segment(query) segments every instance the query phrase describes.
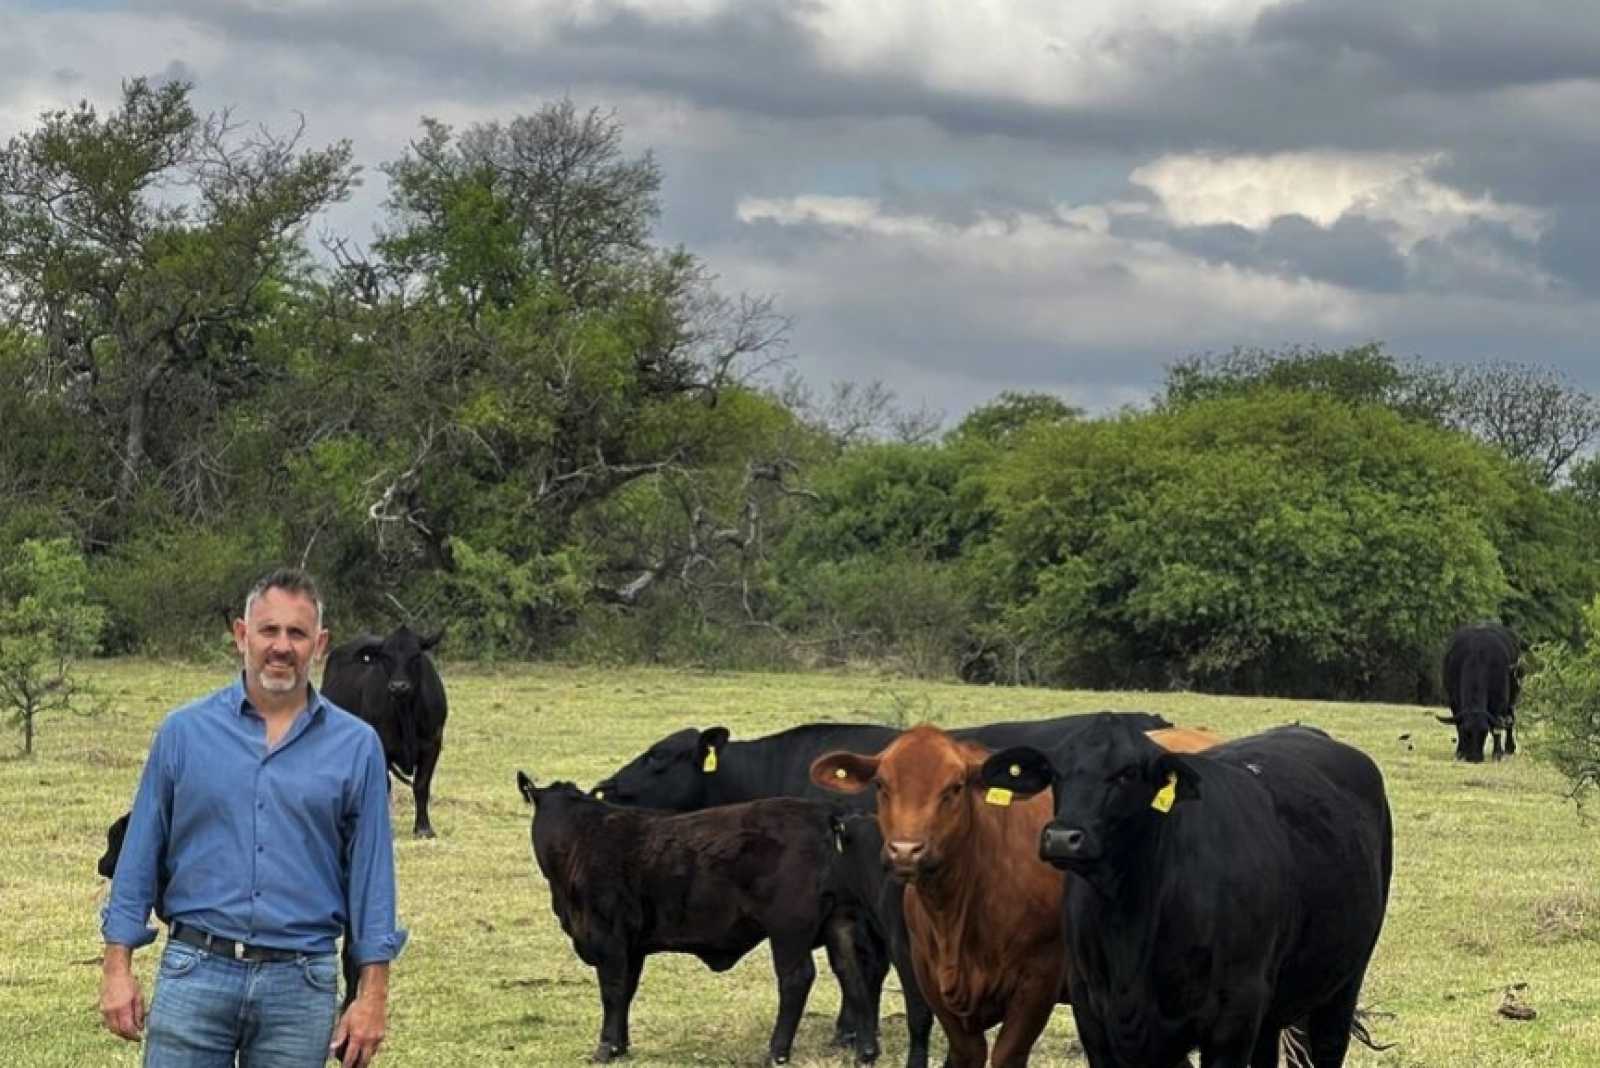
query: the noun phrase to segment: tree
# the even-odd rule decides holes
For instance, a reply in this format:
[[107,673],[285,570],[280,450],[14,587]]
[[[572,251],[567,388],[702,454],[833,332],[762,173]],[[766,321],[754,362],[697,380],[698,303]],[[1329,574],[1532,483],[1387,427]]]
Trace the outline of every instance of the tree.
[[977,440],[999,445],[1006,444],[1025,428],[1072,421],[1084,417],[1083,409],[1069,404],[1052,394],[1008,391],[1001,393],[995,400],[975,408],[964,417],[952,435],[958,440]]
[[[724,297],[694,256],[650,243],[660,177],[649,155],[626,159],[616,118],[560,101],[530,115],[455,131],[432,120],[399,160],[384,167],[392,182],[386,221],[370,255],[335,242],[342,283],[329,294],[329,310],[308,309],[299,326],[320,357],[312,371],[317,382],[300,439],[314,444],[290,462],[303,501],[291,538],[307,545],[326,525],[342,566],[379,578],[365,594],[420,577],[427,596],[444,605],[480,605],[495,589],[518,589],[519,604],[496,618],[519,618],[533,648],[574,619],[573,589],[626,608],[696,549],[689,536],[731,526],[752,496],[720,516],[675,526],[685,540],[642,557],[616,543],[594,544],[587,519],[638,483],[660,478],[697,487],[708,468],[726,469],[728,442],[739,439],[748,377],[781,353],[787,323],[762,299]],[[739,456],[736,470],[776,471],[774,455]],[[502,587],[482,580],[495,569],[517,576]],[[562,595],[547,601],[524,596],[540,586]],[[772,479],[745,479],[754,496]]]
[[47,396],[65,397],[94,420],[109,448],[103,469],[115,473],[111,494],[123,509],[151,478],[193,507],[206,490],[205,468],[217,458],[191,447],[228,399],[248,392],[263,374],[252,352],[253,332],[268,309],[274,286],[297,265],[299,230],[322,208],[345,197],[355,178],[348,144],[298,153],[299,131],[286,136],[242,128],[227,112],[202,117],[191,106],[188,83],[125,82],[120,108],[102,117],[90,104],[44,113],[37,128],[11,139],[0,153],[0,312],[8,322],[26,324],[43,343],[26,388]]
[[1538,759],[1555,767],[1571,784],[1573,796],[1581,801],[1600,783],[1600,597],[1596,597],[1584,610],[1582,642],[1577,648],[1564,642],[1539,643],[1534,647],[1531,659],[1536,666],[1525,680],[1520,700],[1520,711],[1539,728],[1538,743],[1532,748]]
[[1542,485],[1551,486],[1565,469],[1600,435],[1600,400],[1572,386],[1564,376],[1550,368],[1505,362],[1493,362],[1458,371],[1452,384],[1451,423],[1496,446],[1517,461],[1530,465]]
[[0,567],[0,708],[9,712],[24,731],[24,754],[32,754],[36,717],[45,712],[76,710],[89,691],[72,672],[72,661],[95,652],[104,619],[103,609],[84,602],[89,571],[83,559],[66,539],[24,541],[10,560]]

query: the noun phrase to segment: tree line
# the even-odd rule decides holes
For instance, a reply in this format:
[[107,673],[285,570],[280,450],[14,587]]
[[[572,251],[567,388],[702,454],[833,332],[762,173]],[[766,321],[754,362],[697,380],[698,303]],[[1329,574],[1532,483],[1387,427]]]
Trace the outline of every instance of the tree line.
[[429,119],[387,165],[382,223],[371,241],[314,228],[361,180],[348,143],[307,148],[302,129],[281,134],[196,109],[189,85],[134,80],[106,113],[87,105],[47,113],[0,150],[0,523],[6,597],[25,597],[28,560],[49,560],[94,611],[93,645],[105,653],[215,650],[241,590],[269,562],[307,565],[325,582],[339,634],[405,620],[447,629],[449,655],[762,666],[868,663],[917,674],[997,683],[1209,689],[1305,696],[1435,699],[1443,641],[1460,622],[1499,617],[1530,641],[1576,642],[1600,578],[1600,469],[1589,452],[1600,426],[1596,400],[1536,362],[1454,366],[1395,358],[1383,348],[1242,350],[1177,358],[1147,405],[1096,418],[1049,394],[1000,394],[952,425],[900,407],[882,384],[842,384],[821,395],[782,373],[788,324],[772,300],[725,293],[694,253],[656,242],[661,170],[650,154],[628,155],[616,115],[559,100],[528,114],[457,130]]

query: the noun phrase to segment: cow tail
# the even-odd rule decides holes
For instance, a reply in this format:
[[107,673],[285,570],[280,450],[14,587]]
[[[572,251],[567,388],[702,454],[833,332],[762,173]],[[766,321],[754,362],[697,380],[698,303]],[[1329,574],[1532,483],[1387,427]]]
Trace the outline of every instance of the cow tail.
[[[1303,1024],[1297,1024],[1281,1030],[1279,1040],[1280,1055],[1287,1068],[1314,1068]],[[1365,1010],[1358,1009],[1350,1024],[1349,1030],[1353,1039],[1374,1052],[1383,1052],[1393,1048],[1394,1043],[1382,1044],[1374,1040],[1363,1020],[1371,1015]]]
[[1364,1020],[1373,1014],[1358,1008],[1356,1014],[1352,1019],[1350,1029],[1352,1037],[1368,1048],[1376,1052],[1384,1052],[1394,1047],[1394,1043],[1382,1044],[1375,1042],[1365,1024]]
[[413,786],[412,780],[404,773],[396,763],[391,760],[388,764],[388,771],[394,778],[402,782],[402,784],[409,788]]

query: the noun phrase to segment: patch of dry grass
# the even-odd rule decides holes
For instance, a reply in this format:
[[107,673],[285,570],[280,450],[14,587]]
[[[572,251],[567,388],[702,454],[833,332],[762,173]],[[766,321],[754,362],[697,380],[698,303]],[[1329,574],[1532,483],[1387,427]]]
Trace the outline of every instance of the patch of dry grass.
[[[1430,721],[1434,709],[1167,694],[1115,694],[967,687],[901,681],[860,674],[765,675],[520,666],[487,669],[445,665],[453,712],[435,788],[436,841],[412,841],[410,794],[397,788],[395,814],[402,914],[413,938],[393,977],[391,1039],[378,1063],[389,1067],[583,1064],[594,1045],[601,1013],[593,972],[576,958],[550,911],[547,889],[530,861],[528,812],[515,788],[515,772],[591,783],[673,728],[722,724],[744,739],[810,720],[932,718],[947,726],[1105,708],[1146,709],[1235,735],[1298,718],[1369,751],[1385,770],[1395,815],[1397,869],[1388,923],[1362,1001],[1394,1017],[1374,1020],[1376,1038],[1399,1045],[1385,1055],[1355,1050],[1351,1065],[1588,1068],[1600,1063],[1600,974],[1595,943],[1600,827],[1581,825],[1551,774],[1525,758],[1470,769],[1452,762],[1450,732]],[[35,760],[0,760],[0,801],[6,816],[0,884],[7,922],[0,930],[0,1030],[8,1067],[136,1066],[139,1051],[98,1029],[98,880],[93,871],[106,823],[128,805],[152,729],[167,708],[225,682],[226,668],[125,660],[94,668],[114,697],[109,714],[41,720]],[[727,973],[714,975],[692,958],[656,956],[647,964],[633,1019],[634,1066],[759,1064],[776,1005],[769,955],[760,949]],[[799,1068],[847,1065],[825,1048],[839,996],[818,953],[819,976],[795,1049]],[[1040,1068],[1080,1067],[1069,1009],[1058,1009],[1033,1061]],[[898,1066],[905,1050],[901,1005],[892,980],[884,1002],[885,1065]],[[1518,1022],[1497,1014],[1505,990],[1516,984],[1537,1018]],[[155,952],[136,955],[148,992]]]

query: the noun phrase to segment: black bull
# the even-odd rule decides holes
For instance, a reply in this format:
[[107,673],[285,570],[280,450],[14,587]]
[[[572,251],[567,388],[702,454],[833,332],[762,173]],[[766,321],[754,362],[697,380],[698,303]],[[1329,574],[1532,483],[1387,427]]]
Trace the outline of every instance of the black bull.
[[1496,760],[1516,752],[1515,727],[1515,705],[1521,687],[1518,676],[1519,644],[1513,632],[1497,624],[1463,626],[1453,634],[1444,657],[1443,676],[1452,715],[1436,717],[1442,722],[1457,728],[1456,759],[1475,763],[1483,760],[1486,737],[1493,736],[1493,755]]
[[434,838],[429,812],[432,779],[440,755],[448,709],[444,684],[427,653],[443,635],[422,638],[403,625],[386,638],[367,634],[338,646],[329,655],[322,678],[322,696],[372,725],[381,741],[390,772],[412,787],[415,801],[415,837]]
[[1041,834],[1040,858],[1070,873],[1064,908],[1074,1020],[1091,1068],[1176,1065],[1195,1047],[1212,1068],[1277,1066],[1280,1031],[1301,1028],[1315,1068],[1339,1068],[1353,1034],[1366,1040],[1356,1017],[1358,994],[1384,919],[1393,866],[1391,817],[1380,772],[1367,756],[1308,727],[1282,727],[1196,754],[1168,754],[1138,732],[1109,720],[1080,735],[1072,746],[1010,748],[992,755],[983,767],[983,783],[1027,796],[1052,788],[1056,815]]
[[[810,764],[824,753],[841,750],[866,755],[878,753],[901,733],[895,728],[871,724],[809,724],[747,741],[731,739],[727,728],[685,729],[662,739],[593,788],[594,795],[617,804],[682,812],[775,797],[801,797],[870,810],[876,805],[872,790],[847,799],[818,789],[810,779]],[[1073,714],[1043,720],[1002,722],[952,730],[951,736],[993,749],[1022,744],[1049,746],[1068,739],[1099,717],[1094,714]],[[874,1005],[892,962],[888,942],[875,931],[864,928],[849,946],[829,942],[829,964],[844,987],[851,969],[859,967]],[[926,1065],[932,1016],[914,983],[903,984],[907,1003],[908,1068]],[[834,1041],[839,1046],[854,1046],[861,1061],[877,1057],[877,1019],[854,1020],[849,1003],[842,1001]],[[1140,731],[1172,726],[1165,718],[1144,712],[1116,715]],[[887,919],[903,926],[903,918],[896,915]],[[905,938],[903,928],[894,937]]]

